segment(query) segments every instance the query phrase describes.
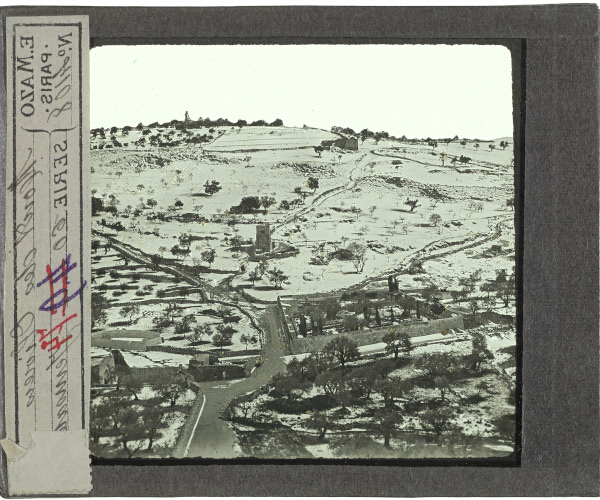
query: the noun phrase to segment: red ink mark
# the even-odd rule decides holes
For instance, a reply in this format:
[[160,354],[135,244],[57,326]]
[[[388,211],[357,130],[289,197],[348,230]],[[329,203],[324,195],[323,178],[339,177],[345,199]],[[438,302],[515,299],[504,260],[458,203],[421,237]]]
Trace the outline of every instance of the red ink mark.
[[[56,314],[58,309],[62,307],[62,316],[65,317],[66,313],[66,308],[69,301],[78,296],[87,284],[85,281],[79,289],[72,295],[68,296],[68,285],[70,284],[67,278],[68,272],[77,267],[77,263],[70,263],[71,254],[68,254],[66,259],[62,259],[61,265],[53,271],[50,265],[46,266],[47,277],[37,284],[37,288],[48,282],[50,289],[50,298],[45,301],[38,310],[50,312],[52,315]],[[78,316],[74,314],[64,320],[49,331],[46,329],[38,329],[37,332],[40,336],[39,341],[43,350],[51,351],[58,348],[74,336],[70,335],[62,340],[58,337],[62,334],[63,326],[70,320]],[[54,285],[61,282],[62,286],[60,290],[55,291]],[[62,294],[61,302],[55,303],[54,298]],[[58,330],[57,334],[54,336],[51,335]],[[50,340],[44,340],[49,336]]]
[[[64,320],[56,326],[49,331],[46,329],[38,329],[37,332],[40,335],[39,342],[41,342],[41,347],[44,351],[49,347],[48,351],[55,349],[59,349],[61,345],[68,341],[73,335],[69,335],[62,340],[59,340],[58,335],[62,334],[62,330],[64,325],[70,320],[78,316],[75,313]],[[43,340],[57,330],[58,328],[58,332],[57,336],[52,337],[49,341]]]
[[[61,264],[53,272],[49,264],[47,267],[47,277],[36,285],[39,287],[48,281],[50,288],[50,298],[45,301],[38,309],[44,311],[51,312],[51,314],[56,314],[58,308],[62,308],[62,315],[65,316],[66,304],[81,293],[87,284],[86,280],[79,289],[72,295],[68,296],[67,286],[69,282],[67,279],[68,272],[77,267],[77,263],[70,263],[71,254],[69,254],[66,259],[63,259]],[[55,291],[53,285],[62,280],[62,289]],[[57,303],[54,302],[55,297],[62,294],[62,299]]]

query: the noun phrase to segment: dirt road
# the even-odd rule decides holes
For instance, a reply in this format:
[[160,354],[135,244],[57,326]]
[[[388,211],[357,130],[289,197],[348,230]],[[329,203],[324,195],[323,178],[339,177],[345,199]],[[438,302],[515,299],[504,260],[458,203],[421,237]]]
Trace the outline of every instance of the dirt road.
[[268,331],[265,336],[264,363],[247,378],[240,381],[218,381],[201,383],[204,397],[199,396],[192,416],[186,425],[180,440],[180,444],[175,451],[175,457],[232,458],[238,456],[235,447],[235,438],[234,434],[225,421],[220,418],[220,413],[231,399],[253,391],[269,381],[273,375],[285,369],[285,364],[281,358],[283,353],[281,334],[281,324],[276,306],[269,306],[265,311],[268,321]]

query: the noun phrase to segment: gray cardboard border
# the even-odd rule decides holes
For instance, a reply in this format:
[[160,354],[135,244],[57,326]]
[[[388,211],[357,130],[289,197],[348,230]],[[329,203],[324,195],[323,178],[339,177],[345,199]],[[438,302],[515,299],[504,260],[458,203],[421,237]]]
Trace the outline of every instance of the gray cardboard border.
[[34,7],[4,8],[1,16],[89,14],[91,38],[120,38],[121,44],[129,38],[212,38],[246,40],[280,37],[306,39],[405,39],[440,40],[522,38],[526,44],[526,89],[523,311],[523,449],[520,468],[360,466],[352,465],[249,465],[167,466],[93,466],[93,495],[100,496],[453,496],[524,496],[599,495],[599,482],[598,243],[598,10],[596,5],[553,5],[496,7],[325,7],[191,8],[136,8]]

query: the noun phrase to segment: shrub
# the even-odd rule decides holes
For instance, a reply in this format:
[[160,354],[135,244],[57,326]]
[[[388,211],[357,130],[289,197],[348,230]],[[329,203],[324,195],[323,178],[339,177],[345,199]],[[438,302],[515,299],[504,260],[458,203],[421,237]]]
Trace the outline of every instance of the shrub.
[[171,325],[171,321],[169,317],[167,316],[161,316],[153,318],[153,324],[154,328],[160,330]]
[[238,331],[230,326],[222,325],[218,325],[216,328],[217,330],[220,334],[230,336],[237,332]]
[[359,320],[359,318],[355,315],[348,315],[350,316],[346,316],[343,320],[343,330],[346,331],[353,331],[358,330],[360,326],[361,327],[363,322]]
[[177,334],[183,334],[191,331],[191,327],[187,321],[183,321],[175,324],[174,333]]
[[216,333],[212,338],[213,344],[218,347],[232,345],[232,341],[230,336],[221,334],[222,333]]
[[323,307],[327,315],[327,320],[332,320],[336,319],[338,313],[341,309],[339,302],[334,298],[329,298],[323,301]]

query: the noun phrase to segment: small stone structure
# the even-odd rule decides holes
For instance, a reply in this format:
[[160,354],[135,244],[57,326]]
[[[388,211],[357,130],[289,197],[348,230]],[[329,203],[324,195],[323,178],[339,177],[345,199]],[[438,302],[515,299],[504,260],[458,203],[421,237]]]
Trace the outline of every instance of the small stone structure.
[[147,347],[160,344],[162,340],[158,332],[143,330],[104,330],[92,334],[92,338],[91,345],[111,349],[141,350],[144,351]]
[[109,385],[115,383],[115,364],[113,356],[109,354],[109,355],[91,357],[91,383],[93,386],[98,385]]
[[213,365],[218,363],[218,357],[207,353],[198,353],[200,354],[195,354],[189,362],[190,369],[199,368],[197,367]]
[[191,363],[188,369],[188,373],[193,376],[196,382],[242,378],[246,377],[246,371],[244,366],[229,364],[215,364],[206,366],[202,365],[197,365],[193,366]]
[[270,223],[265,223],[263,224],[258,224],[256,227],[256,242],[255,246],[256,252],[271,252],[271,246]]
[[218,359],[214,354],[201,353],[193,356],[188,363],[188,367],[187,374],[193,377],[196,382],[233,379],[246,377],[248,373],[245,365],[231,364],[220,364]]

